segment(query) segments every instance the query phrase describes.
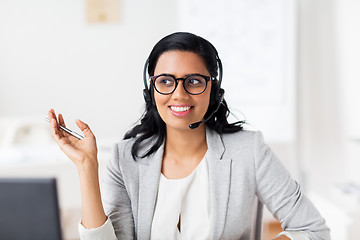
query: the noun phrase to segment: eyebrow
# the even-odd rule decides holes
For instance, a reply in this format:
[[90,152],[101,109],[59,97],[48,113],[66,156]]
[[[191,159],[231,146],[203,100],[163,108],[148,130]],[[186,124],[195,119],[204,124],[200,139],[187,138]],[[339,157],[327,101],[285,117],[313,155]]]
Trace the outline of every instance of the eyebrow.
[[[186,78],[190,76],[195,75],[207,76],[207,75],[199,73],[191,73],[187,74],[182,77],[179,78]],[[164,75],[162,74],[173,76],[175,78],[176,78],[174,74],[168,73],[162,73],[157,75]]]
[[186,73],[185,78],[192,75],[199,75],[206,76],[206,75],[198,73],[190,73],[192,74],[187,74]]

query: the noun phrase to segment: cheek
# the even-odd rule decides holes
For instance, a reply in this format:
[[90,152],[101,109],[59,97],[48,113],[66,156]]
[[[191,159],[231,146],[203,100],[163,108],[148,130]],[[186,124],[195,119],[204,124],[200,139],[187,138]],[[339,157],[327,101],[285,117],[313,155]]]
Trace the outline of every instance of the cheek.
[[206,100],[204,100],[205,104],[204,103],[205,113],[207,111],[210,105],[210,96],[211,95],[207,96]]
[[161,119],[164,121],[164,111],[162,102],[163,102],[162,96],[158,96],[160,95],[156,93],[153,94],[154,98],[156,109]]
[[158,111],[162,111],[161,110],[164,106],[164,105],[168,100],[169,96],[165,95],[162,95],[156,92],[154,94],[154,98],[156,106],[158,110]]
[[206,93],[204,94],[202,99],[201,99],[205,108],[205,105],[207,110],[210,104],[210,96],[211,98],[210,93],[210,91],[207,91],[203,93]]

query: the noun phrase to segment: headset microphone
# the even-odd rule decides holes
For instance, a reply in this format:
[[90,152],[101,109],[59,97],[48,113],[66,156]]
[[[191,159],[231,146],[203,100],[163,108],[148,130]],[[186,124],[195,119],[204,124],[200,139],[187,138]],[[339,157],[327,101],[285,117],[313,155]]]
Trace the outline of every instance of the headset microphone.
[[221,105],[223,101],[224,95],[224,91],[221,87],[223,71],[222,70],[222,64],[220,59],[218,56],[216,57],[217,61],[219,70],[219,77],[218,86],[216,86],[217,90],[215,94],[215,99],[218,100],[218,103],[214,111],[205,119],[201,121],[193,123],[189,125],[189,128],[194,129],[200,126],[200,124],[201,124],[211,119],[212,116],[217,112]]
[[217,112],[220,107],[221,103],[222,104],[224,96],[224,90],[222,89],[221,88],[219,93],[220,97],[219,102],[218,104],[214,111],[205,119],[201,121],[193,123],[189,125],[189,128],[194,129],[200,126],[200,124],[201,124],[211,119],[212,116]]

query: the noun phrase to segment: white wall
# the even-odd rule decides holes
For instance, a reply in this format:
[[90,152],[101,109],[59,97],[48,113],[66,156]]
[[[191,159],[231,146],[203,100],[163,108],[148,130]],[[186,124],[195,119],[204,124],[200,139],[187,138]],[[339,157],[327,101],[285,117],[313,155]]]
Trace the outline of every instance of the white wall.
[[360,61],[360,17],[359,13],[360,9],[360,1],[354,0],[336,0],[335,5],[336,13],[335,17],[336,21],[337,38],[337,56],[339,60],[339,81],[341,81],[341,85],[339,89],[341,94],[341,102],[342,110],[341,114],[344,119],[344,140],[345,146],[346,160],[344,163],[346,167],[346,176],[347,180],[360,184],[360,178],[359,174],[360,164],[359,160],[360,156],[360,108],[358,107],[360,103],[360,97],[359,93],[360,87],[360,69],[359,65]]
[[307,187],[316,191],[322,191],[327,190],[342,179],[344,175],[344,168],[343,163],[344,155],[343,132],[344,127],[341,106],[340,86],[342,83],[338,71],[338,65],[335,20],[334,16],[335,12],[334,1],[324,0],[302,0],[297,2],[299,3],[299,23],[298,34],[299,38],[298,53],[299,55],[298,64],[298,150],[299,162],[307,178]]
[[132,124],[138,120],[143,109],[142,84],[142,69],[146,58],[150,52],[153,45],[163,36],[175,30],[176,17],[174,9],[176,2],[163,0],[152,1],[140,0],[121,0],[120,22],[113,24],[87,24],[86,19],[85,0],[62,0],[37,0],[33,1],[19,0],[0,1],[0,117],[10,116],[15,117],[31,116],[40,117],[45,116],[48,109],[52,108],[63,113],[71,126],[76,118],[80,118],[90,124],[99,139],[112,138],[122,138],[123,134]]
[[299,6],[298,87],[298,157],[301,168],[304,172],[305,185],[315,205],[325,218],[331,230],[331,235],[333,240],[343,239],[350,240],[360,239],[359,225],[360,221],[359,192],[359,169],[360,143],[350,140],[358,136],[359,128],[360,112],[358,106],[360,100],[358,92],[359,88],[359,60],[360,52],[359,43],[360,37],[359,18],[360,2],[353,0],[300,0]]

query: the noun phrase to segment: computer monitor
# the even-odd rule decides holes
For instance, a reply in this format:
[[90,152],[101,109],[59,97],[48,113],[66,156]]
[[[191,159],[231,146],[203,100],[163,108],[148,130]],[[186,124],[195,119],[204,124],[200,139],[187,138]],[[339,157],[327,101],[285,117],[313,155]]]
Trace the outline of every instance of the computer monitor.
[[61,232],[59,211],[56,182],[56,179],[52,178],[0,178],[0,239],[23,240],[61,240]]

